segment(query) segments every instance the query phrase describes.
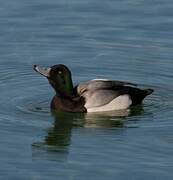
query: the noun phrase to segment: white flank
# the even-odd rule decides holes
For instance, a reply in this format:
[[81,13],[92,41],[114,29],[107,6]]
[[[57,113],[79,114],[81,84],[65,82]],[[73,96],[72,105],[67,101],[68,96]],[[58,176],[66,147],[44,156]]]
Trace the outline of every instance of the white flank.
[[111,81],[108,79],[93,79],[90,81]]
[[121,95],[119,96],[111,101],[111,102],[105,105],[98,107],[93,107],[87,108],[86,106],[87,112],[100,112],[107,111],[120,110],[129,108],[129,107],[132,103],[132,101],[129,96],[130,95]]

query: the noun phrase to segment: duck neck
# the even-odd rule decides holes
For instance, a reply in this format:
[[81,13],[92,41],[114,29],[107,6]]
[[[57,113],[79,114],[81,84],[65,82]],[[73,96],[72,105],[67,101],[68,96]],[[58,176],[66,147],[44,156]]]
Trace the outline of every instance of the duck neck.
[[66,93],[71,96],[74,94],[73,87],[73,83],[71,78],[70,76],[70,80],[69,78],[67,85],[66,86]]
[[65,80],[65,82],[64,86],[61,87],[63,88],[57,87],[57,91],[56,89],[55,87],[56,93],[56,94],[61,96],[62,97],[70,97],[74,96],[74,92],[72,79],[70,76],[69,78]]

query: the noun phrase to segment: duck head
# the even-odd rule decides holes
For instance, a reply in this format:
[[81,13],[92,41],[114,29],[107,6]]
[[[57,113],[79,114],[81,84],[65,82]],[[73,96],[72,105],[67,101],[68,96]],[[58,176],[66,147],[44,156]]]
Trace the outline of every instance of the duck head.
[[42,75],[47,78],[51,86],[55,89],[56,93],[60,95],[61,96],[72,96],[73,94],[73,85],[72,81],[71,74],[70,70],[64,65],[60,64],[56,65],[55,65],[48,68],[44,68],[37,65],[34,65],[34,70]]

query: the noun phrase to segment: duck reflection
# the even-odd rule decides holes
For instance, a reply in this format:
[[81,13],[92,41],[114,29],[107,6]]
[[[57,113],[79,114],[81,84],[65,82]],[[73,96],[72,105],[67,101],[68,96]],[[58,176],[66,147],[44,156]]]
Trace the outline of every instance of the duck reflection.
[[130,114],[130,111],[128,110],[124,110],[122,111],[118,111],[99,113],[85,113],[87,114],[81,113],[72,113],[52,112],[53,117],[54,115],[55,122],[54,127],[54,131],[59,131],[60,133],[63,129],[64,133],[66,131],[71,132],[72,127],[76,127],[93,128],[118,128],[123,127],[124,121],[126,117]]
[[52,113],[52,114],[55,119],[54,124],[52,128],[49,128],[47,136],[45,138],[45,143],[50,146],[53,145],[53,146],[55,145],[60,147],[64,147],[69,145],[70,143],[70,138],[73,125],[73,119],[69,114],[59,113],[57,115],[54,113]]
[[[107,128],[122,129],[127,121],[126,117],[130,115],[130,110],[125,110],[121,111],[117,111],[100,113],[90,113],[86,114],[82,113],[74,113],[56,112],[52,112],[52,116],[54,117],[54,123],[52,127],[48,129],[47,134],[44,139],[44,143],[34,143],[32,147],[33,147],[33,157],[38,157],[38,155],[41,159],[43,155],[45,159],[46,157],[50,160],[66,160],[68,156],[69,151],[69,147],[71,143],[72,132],[75,127],[94,128]],[[139,110],[135,113],[139,114],[141,111]],[[134,112],[133,110],[133,114],[134,116]]]

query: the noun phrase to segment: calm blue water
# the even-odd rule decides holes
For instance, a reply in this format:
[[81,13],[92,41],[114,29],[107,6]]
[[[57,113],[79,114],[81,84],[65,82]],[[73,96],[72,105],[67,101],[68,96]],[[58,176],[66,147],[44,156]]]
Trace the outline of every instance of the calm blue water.
[[[89,0],[85,1],[77,0],[12,0],[1,1],[0,12],[0,96],[1,101],[0,108],[0,179],[25,180],[48,180],[53,179],[68,180],[112,180],[116,179],[120,180],[149,179],[153,180],[172,179],[173,175],[173,90],[173,1],[169,0],[115,0]],[[129,116],[124,118],[118,117],[114,114],[106,113],[97,115],[85,114],[50,114],[49,104],[54,92],[48,84],[47,80],[35,73],[32,69],[32,64],[39,64],[45,66],[53,65],[60,63],[66,64],[72,71],[74,83],[95,78],[105,78],[131,81],[146,87],[155,88],[155,93],[145,99],[143,106],[134,108]]]

